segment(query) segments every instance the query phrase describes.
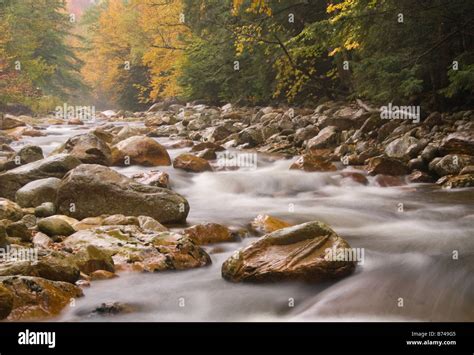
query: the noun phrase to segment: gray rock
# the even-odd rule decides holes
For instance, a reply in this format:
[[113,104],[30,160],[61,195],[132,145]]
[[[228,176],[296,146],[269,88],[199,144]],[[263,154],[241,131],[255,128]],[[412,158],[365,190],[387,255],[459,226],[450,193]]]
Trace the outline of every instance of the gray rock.
[[21,188],[16,192],[16,202],[21,206],[25,208],[30,207],[35,207],[40,205],[46,202],[55,202],[57,193],[61,179],[56,178],[52,177],[33,181],[27,184]]

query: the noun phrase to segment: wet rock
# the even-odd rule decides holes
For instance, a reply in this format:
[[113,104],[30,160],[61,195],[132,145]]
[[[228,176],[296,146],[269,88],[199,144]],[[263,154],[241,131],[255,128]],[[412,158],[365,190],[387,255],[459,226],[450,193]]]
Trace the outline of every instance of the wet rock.
[[164,188],[169,188],[169,175],[164,172],[156,170],[151,170],[153,171],[138,173],[132,176],[132,179],[139,183],[150,186],[154,186]]
[[0,285],[9,290],[14,296],[13,309],[6,319],[15,321],[24,320],[42,319],[57,315],[65,307],[70,304],[71,299],[83,296],[83,294],[80,288],[67,282],[53,281],[38,277],[14,276],[0,277]]
[[465,175],[451,176],[447,176],[445,180],[442,183],[442,187],[448,189],[457,188],[474,187],[474,174],[463,174]]
[[72,234],[76,231],[74,227],[68,222],[66,218],[62,218],[62,216],[55,215],[41,219],[38,223],[38,229],[42,232],[51,237],[56,236],[68,236]]
[[341,172],[341,176],[342,176],[355,182],[362,185],[368,185],[369,182],[367,178],[364,174],[358,172],[352,171],[343,171],[345,172]]
[[197,156],[200,158],[207,160],[213,160],[217,159],[217,155],[214,149],[206,149],[197,153]]
[[0,174],[0,196],[5,198],[14,199],[17,191],[22,187],[32,181],[52,177],[61,178],[70,170],[81,164],[81,162],[75,157],[68,155],[59,154],[31,163],[27,164],[6,172]]
[[40,205],[46,202],[54,202],[56,199],[57,191],[59,187],[61,180],[57,178],[52,177],[33,181],[25,185],[17,191],[15,199],[18,204],[23,207],[35,207]]
[[199,245],[223,242],[230,242],[234,241],[231,231],[226,227],[222,225],[215,223],[203,223],[191,227],[184,230],[183,234],[192,240]]
[[77,266],[81,272],[90,275],[98,270],[103,270],[114,273],[115,269],[114,262],[110,254],[104,251],[93,245],[89,245],[84,248],[80,249],[74,256],[74,262]]
[[288,280],[302,280],[310,282],[317,282],[329,279],[334,279],[349,275],[355,268],[355,261],[348,261],[332,260],[328,257],[328,249],[337,255],[350,248],[348,243],[322,222],[314,221],[282,229],[266,235],[247,247],[238,251],[222,264],[222,276],[227,280],[235,282],[248,281],[258,282]]
[[11,291],[4,287],[4,286],[0,285],[0,320],[5,319],[9,315],[13,308],[14,300],[14,295]]
[[401,186],[405,184],[405,180],[400,176],[396,176],[379,174],[375,176],[374,182],[376,186],[385,187],[390,187]]
[[181,169],[190,172],[197,172],[212,171],[212,168],[207,160],[188,153],[183,153],[176,157],[173,162],[173,167],[176,169]]
[[337,146],[339,142],[339,135],[336,127],[332,126],[328,126],[319,132],[317,136],[311,139],[307,143],[307,150],[312,151],[316,149],[329,148]]
[[448,135],[443,141],[439,148],[441,155],[452,154],[465,154],[469,155],[474,156],[474,131],[467,131],[465,132],[456,132]]
[[112,149],[112,155],[113,165],[125,165],[134,164],[146,166],[158,166],[169,165],[172,163],[168,153],[164,147],[152,138],[141,136],[134,136],[117,143]]
[[438,156],[439,152],[438,148],[435,144],[431,143],[424,148],[420,155],[424,162],[428,163],[432,161],[434,158]]
[[103,303],[92,311],[92,313],[94,313],[98,314],[102,316],[108,316],[120,314],[132,313],[136,311],[137,307],[133,305],[117,302],[110,302],[106,303]]
[[[109,168],[98,165],[91,165],[83,164],[70,172],[63,180],[58,191],[57,204],[59,212],[80,220],[85,218],[103,215],[122,214],[132,216],[149,216],[162,223],[174,223],[184,222],[189,211],[189,205],[185,198],[178,194],[167,189],[139,184]],[[72,211],[71,206],[76,206]]]
[[367,170],[370,175],[375,175],[379,174],[396,176],[408,174],[408,170],[405,164],[398,160],[393,158],[383,157],[374,157],[369,159],[368,162]]
[[5,219],[13,221],[17,221],[21,219],[23,216],[23,212],[20,206],[14,202],[4,198],[0,198],[0,220]]
[[62,281],[71,283],[75,283],[79,279],[80,273],[78,268],[74,263],[70,256],[56,251],[42,251],[38,252],[38,255],[29,255],[30,260],[22,260],[26,258],[23,258],[15,260],[15,255],[19,255],[23,251],[19,249],[17,250],[10,248],[9,252],[10,256],[9,260],[1,263],[0,266],[0,276],[12,276],[16,275],[40,277],[46,279],[54,281]]
[[41,218],[48,217],[52,216],[56,214],[56,207],[54,203],[50,202],[45,202],[35,208],[35,216]]
[[221,146],[217,144],[210,142],[202,142],[204,143],[199,143],[193,146],[191,150],[191,152],[195,152],[202,151],[207,149],[211,149],[215,151],[223,151],[226,149]]
[[210,263],[210,258],[203,250],[188,238],[178,234],[167,232],[142,231],[138,226],[128,226],[111,226],[94,228],[77,232],[64,240],[63,245],[74,250],[78,250],[92,245],[113,257],[115,268],[132,270],[136,268],[147,271],[178,270],[204,266]]
[[26,126],[26,123],[10,115],[2,115],[4,114],[0,115],[0,130],[5,130],[12,129],[17,127]]
[[461,175],[470,174],[474,174],[474,165],[468,165],[463,168],[459,174]]
[[88,133],[75,136],[70,138],[61,146],[55,150],[52,154],[58,154],[67,153],[79,159],[82,163],[91,164],[98,164],[108,166],[112,164],[111,151],[106,142],[93,133]]
[[93,272],[92,272],[90,276],[92,281],[105,280],[115,278],[118,276],[114,273],[109,271],[103,270],[97,270]]
[[337,170],[336,166],[328,160],[316,155],[312,154],[304,154],[295,161],[289,168],[292,169],[303,170],[309,172],[322,172],[333,171]]
[[280,229],[286,228],[291,226],[291,224],[287,222],[271,216],[267,215],[258,215],[251,223],[252,229],[260,233],[265,234],[273,232]]
[[416,170],[414,170],[408,177],[408,181],[412,183],[430,183],[434,182],[434,180],[431,176],[426,173],[422,171]]
[[430,165],[430,170],[435,171],[439,176],[452,175],[458,174],[464,167],[469,165],[474,164],[474,157],[469,155],[461,154],[449,154],[438,160],[434,160]]
[[262,131],[262,127],[260,126],[254,125],[256,126],[251,126],[244,129],[238,134],[238,144],[245,144],[249,147],[252,147],[257,146],[263,143],[264,141],[264,136]]

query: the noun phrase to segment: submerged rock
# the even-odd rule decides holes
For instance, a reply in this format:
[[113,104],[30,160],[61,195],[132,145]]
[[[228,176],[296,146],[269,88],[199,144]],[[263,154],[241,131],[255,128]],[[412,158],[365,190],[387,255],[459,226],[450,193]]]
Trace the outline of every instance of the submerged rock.
[[60,213],[73,217],[80,220],[89,217],[104,215],[122,214],[129,216],[139,216],[143,215],[152,217],[161,223],[185,222],[189,209],[189,205],[185,198],[171,190],[140,184],[109,168],[103,166],[83,164],[70,172],[63,180],[60,185],[56,204]]
[[324,280],[339,278],[347,275],[355,270],[355,261],[342,261],[335,257],[334,259],[328,258],[328,250],[336,255],[350,248],[347,242],[336,234],[333,230],[323,223],[314,221],[282,229],[266,235],[247,247],[236,252],[222,265],[222,276],[227,280],[235,282],[246,281],[262,282],[267,281],[294,280],[302,280],[310,282],[318,282]]

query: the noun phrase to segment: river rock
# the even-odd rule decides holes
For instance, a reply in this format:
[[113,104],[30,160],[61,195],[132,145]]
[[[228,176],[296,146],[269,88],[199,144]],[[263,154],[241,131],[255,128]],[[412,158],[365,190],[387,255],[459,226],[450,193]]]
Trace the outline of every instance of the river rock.
[[0,115],[0,130],[5,130],[12,129],[17,127],[26,126],[26,123],[10,115],[2,115],[4,114]]
[[474,130],[469,131],[461,132],[456,132],[448,135],[443,141],[439,149],[442,155],[451,154],[465,154],[469,155],[474,156]]
[[442,187],[448,189],[457,188],[474,187],[474,174],[463,174],[465,175],[451,176],[446,176],[446,179],[442,181]]
[[409,159],[411,154],[418,153],[413,150],[418,146],[419,140],[414,137],[409,136],[405,135],[389,143],[385,149],[385,154],[389,157],[394,158],[405,159]]
[[326,159],[320,156],[312,154],[304,154],[295,161],[289,168],[292,169],[303,170],[309,172],[324,172],[333,171],[337,170],[336,166]]
[[16,221],[18,222],[9,223],[6,227],[6,232],[9,238],[16,238],[22,241],[23,242],[30,242],[32,239],[32,234],[25,223],[22,221]]
[[211,149],[215,151],[223,151],[226,149],[220,145],[217,144],[212,142],[202,142],[195,145],[191,148],[191,152],[197,152],[202,151],[207,149]]
[[267,234],[275,231],[281,229],[286,228],[291,226],[291,224],[287,222],[269,215],[264,215],[260,214],[251,223],[252,229],[258,232],[263,234]]
[[156,170],[151,171],[138,173],[131,177],[137,182],[145,185],[161,187],[162,188],[169,188],[169,175],[164,172]]
[[0,220],[6,219],[7,220],[16,221],[20,220],[23,216],[23,212],[20,206],[14,202],[4,198],[0,198]]
[[27,164],[0,174],[0,197],[5,197],[13,200],[17,191],[22,187],[32,181],[52,177],[61,178],[70,170],[81,164],[81,162],[76,158],[70,155],[58,154],[38,161]]
[[50,202],[45,202],[35,208],[34,214],[35,216],[40,218],[49,217],[55,215],[56,211],[56,207],[54,203]]
[[202,245],[207,244],[223,242],[230,242],[234,241],[231,231],[226,227],[222,225],[215,223],[203,223],[188,228],[183,231],[183,234],[192,240],[198,245]]
[[25,207],[35,207],[40,205],[46,202],[54,202],[56,199],[57,191],[59,187],[61,180],[57,178],[52,177],[33,181],[25,185],[16,192],[16,201],[20,206]]
[[408,169],[405,164],[398,160],[393,158],[383,157],[375,157],[368,159],[367,170],[370,175],[376,175],[380,174],[385,175],[391,175],[395,176],[404,175],[408,174]]
[[[144,215],[152,217],[161,223],[177,223],[184,222],[189,211],[189,205],[185,198],[170,190],[152,186],[148,186],[137,183],[113,170],[104,166],[83,164],[70,172],[63,180],[60,185],[56,204],[59,212],[80,220],[85,218],[103,215],[122,214],[130,216],[139,216]],[[71,211],[71,206],[75,207]]]
[[459,173],[464,167],[469,165],[474,164],[474,157],[469,155],[463,154],[450,154],[438,159],[432,161],[432,164],[430,164],[430,170],[434,171],[440,176],[451,175],[455,175]]
[[40,220],[37,225],[39,230],[44,233],[51,237],[56,236],[68,236],[75,233],[75,229],[67,219],[61,216],[55,215],[53,216],[47,217]]
[[109,254],[105,252],[93,245],[88,245],[77,252],[74,256],[75,266],[76,264],[80,271],[88,275],[89,275],[99,270],[103,270],[114,273],[115,269],[114,262],[112,258]]
[[83,163],[90,164],[111,165],[111,151],[106,142],[93,133],[86,133],[69,138],[64,144],[55,150],[52,154],[67,153],[77,158]]
[[187,237],[174,233],[145,231],[136,226],[130,225],[126,226],[111,226],[94,228],[77,232],[64,240],[64,245],[76,251],[92,245],[111,256],[114,260],[114,264],[120,268],[136,269],[148,271],[177,270],[199,267],[207,265],[211,262],[209,257],[203,250]]
[[173,162],[173,167],[176,169],[181,169],[190,172],[198,172],[211,171],[213,170],[208,161],[204,159],[188,153],[183,153],[176,157]]
[[213,142],[221,141],[227,138],[232,132],[231,132],[223,126],[215,126],[217,127],[212,127],[208,128],[203,132],[202,136],[206,141]]
[[310,153],[313,150],[318,149],[335,147],[339,142],[339,135],[336,127],[332,126],[328,126],[323,129],[319,132],[317,136],[311,139],[307,143],[307,149]]
[[153,139],[145,136],[134,136],[117,143],[112,149],[112,155],[113,165],[125,165],[134,164],[148,166],[156,166],[169,165],[171,164],[171,160],[167,151],[163,146]]
[[12,321],[42,319],[58,315],[63,308],[70,304],[71,299],[83,296],[83,294],[80,288],[67,282],[53,281],[38,277],[14,276],[8,276],[6,277],[0,277],[0,285],[7,289],[15,295],[14,300],[13,308],[7,318]]
[[318,282],[324,280],[339,278],[347,275],[355,270],[355,261],[348,261],[332,260],[328,258],[328,250],[334,251],[336,255],[350,248],[347,242],[339,236],[328,226],[321,222],[314,221],[282,229],[266,235],[248,246],[238,251],[225,261],[222,267],[222,276],[227,280],[235,282],[246,281],[257,281],[303,280],[310,282]]
[[14,293],[5,287],[1,285],[0,286],[0,320],[5,319],[9,315],[13,308],[14,300]]

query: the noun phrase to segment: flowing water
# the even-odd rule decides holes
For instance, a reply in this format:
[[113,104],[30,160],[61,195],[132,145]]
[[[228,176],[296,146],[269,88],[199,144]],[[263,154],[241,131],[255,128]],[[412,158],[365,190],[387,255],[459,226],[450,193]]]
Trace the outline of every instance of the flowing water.
[[[216,222],[235,227],[244,227],[259,214],[268,214],[295,223],[317,220],[325,221],[354,248],[364,248],[364,261],[351,276],[338,281],[315,285],[299,283],[256,284],[233,284],[222,280],[220,272],[221,264],[237,249],[255,240],[248,237],[241,242],[206,246],[212,260],[212,266],[192,270],[154,273],[123,273],[116,279],[93,282],[90,288],[84,289],[85,297],[78,299],[74,307],[67,308],[58,319],[62,321],[370,321],[416,320],[425,321],[474,321],[474,189],[447,191],[428,185],[411,185],[400,187],[378,187],[371,181],[366,187],[342,178],[339,173],[307,173],[288,169],[292,161],[259,155],[257,168],[195,174],[164,167],[158,169],[168,172],[173,189],[188,198],[191,209],[188,219],[190,225],[202,222]],[[54,126],[46,128],[49,136],[23,139],[17,146],[28,143],[41,146],[46,155],[72,135],[86,132],[90,127]],[[112,316],[101,316],[91,311],[104,302],[125,302],[136,306],[137,312]],[[152,169],[136,166],[116,169],[126,175]],[[172,158],[188,149],[168,149]],[[168,143],[168,139],[159,138],[160,143]]]

